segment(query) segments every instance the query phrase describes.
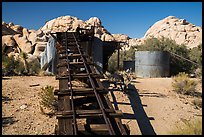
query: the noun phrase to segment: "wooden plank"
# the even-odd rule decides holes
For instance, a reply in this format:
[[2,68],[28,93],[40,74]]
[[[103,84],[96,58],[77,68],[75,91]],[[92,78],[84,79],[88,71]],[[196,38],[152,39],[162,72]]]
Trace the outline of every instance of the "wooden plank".
[[[69,61],[69,65],[73,65],[78,66],[76,65],[82,66],[85,64],[82,62],[70,62]],[[63,63],[59,63],[57,66],[57,68],[63,67],[67,67],[68,63],[68,62],[61,62]],[[84,62],[89,65],[94,65],[94,63],[90,62]]]
[[92,134],[99,135],[108,135],[109,132],[108,131],[107,125],[105,124],[88,124],[90,125],[86,124],[84,125],[79,125],[78,127],[79,133],[83,134],[84,135],[94,135]]
[[[76,89],[73,89],[73,92],[75,96],[83,96],[94,95],[94,92],[92,88],[80,88]],[[71,90],[67,89],[65,90],[60,90],[56,89],[54,92],[54,95],[70,95],[71,94]],[[103,88],[98,88],[95,90],[99,93],[107,94],[107,91]]]
[[[100,110],[76,110],[76,116],[77,118],[81,118],[96,117],[103,117],[102,111]],[[72,111],[58,111],[56,114],[57,118],[61,118],[64,117],[68,118],[72,118]],[[104,110],[108,113],[109,116],[114,117],[122,117],[123,115],[123,113],[119,110],[115,110],[115,112],[112,110],[106,109],[108,110]]]
[[[99,135],[109,135],[109,132],[106,124],[86,124],[84,125],[78,125],[78,129],[81,134],[86,135],[94,135],[92,134]],[[124,128],[127,129],[128,135],[130,132],[130,130],[128,125],[127,124],[123,124]]]
[[[61,50],[56,53],[60,54],[65,54],[66,52],[66,50]],[[78,53],[78,49],[74,49],[73,51],[73,48],[70,52],[74,53]]]
[[[59,135],[72,135],[73,133],[72,120],[70,119],[64,118],[60,118],[59,120],[58,118],[59,131]],[[58,96],[58,110],[61,111],[67,111],[71,110],[70,99],[70,97],[68,96],[63,96],[65,97]],[[59,80],[59,89],[68,89],[68,80],[66,79],[63,79]],[[60,74],[65,71],[66,71],[67,68],[66,67],[62,67],[58,69],[58,74]],[[60,61],[59,59],[58,61]]]
[[[71,77],[76,78],[88,78],[88,74],[84,73],[80,73],[82,74],[71,74]],[[90,74],[91,77],[98,78],[104,78],[104,76],[99,74]],[[69,78],[68,74],[67,76],[61,76],[57,75],[56,78],[56,80],[64,79],[68,79]]]
[[[70,58],[81,58],[81,55],[80,54],[67,54],[69,55],[64,54],[60,54],[59,59],[66,59],[67,57]],[[88,55],[82,55],[82,56],[86,57]]]

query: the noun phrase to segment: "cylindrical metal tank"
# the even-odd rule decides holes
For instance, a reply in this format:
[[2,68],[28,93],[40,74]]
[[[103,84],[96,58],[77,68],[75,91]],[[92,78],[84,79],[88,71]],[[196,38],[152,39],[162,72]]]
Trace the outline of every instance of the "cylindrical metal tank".
[[135,54],[135,72],[137,77],[167,77],[169,76],[170,68],[170,56],[168,52],[162,51],[136,51]]
[[127,61],[123,61],[123,70],[127,71],[129,68],[129,72],[135,72],[135,61],[133,60],[129,60]]

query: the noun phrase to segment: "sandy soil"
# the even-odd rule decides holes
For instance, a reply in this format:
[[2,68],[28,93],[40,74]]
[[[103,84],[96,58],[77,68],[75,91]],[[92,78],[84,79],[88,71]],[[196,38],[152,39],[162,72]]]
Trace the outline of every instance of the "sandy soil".
[[[183,95],[179,95],[172,91],[171,83],[173,79],[169,78],[146,78],[140,79],[138,78],[130,83],[128,86],[129,89],[127,93],[124,93],[120,91],[115,91],[111,92],[110,98],[112,101],[116,109],[120,109],[124,113],[124,117],[122,120],[123,123],[127,123],[130,127],[130,134],[133,135],[142,135],[140,134],[146,135],[150,135],[154,134],[161,135],[166,135],[170,134],[170,131],[174,128],[176,123],[181,122],[184,120],[188,120],[198,118],[196,117],[202,118],[202,109],[196,107],[192,104],[192,100],[197,99],[196,97],[187,97]],[[200,92],[202,91],[200,83],[197,88]]]
[[[121,121],[125,124],[128,124],[130,128],[130,135],[147,134],[168,134],[175,125],[177,123],[182,121],[182,119],[188,120],[193,119],[198,117],[202,118],[202,108],[196,108],[191,102],[194,98],[179,95],[173,92],[171,86],[172,78],[147,78],[145,79],[137,79],[131,82],[128,86],[129,89],[127,93],[124,93],[118,90],[112,91],[108,95],[112,103],[115,108],[120,110],[124,113],[124,117]],[[54,128],[57,123],[56,117],[49,118],[48,116],[42,115],[40,111],[39,98],[38,94],[41,90],[41,88],[47,86],[45,85],[50,85],[56,88],[58,87],[58,82],[54,76],[50,76],[38,77],[34,76],[28,77],[7,77],[2,79],[2,116],[3,120],[2,129],[2,134],[6,135],[9,134],[30,134],[34,135],[41,134],[54,134]],[[201,93],[202,90],[201,85],[199,85],[198,89]],[[29,85],[37,85],[32,87]]]

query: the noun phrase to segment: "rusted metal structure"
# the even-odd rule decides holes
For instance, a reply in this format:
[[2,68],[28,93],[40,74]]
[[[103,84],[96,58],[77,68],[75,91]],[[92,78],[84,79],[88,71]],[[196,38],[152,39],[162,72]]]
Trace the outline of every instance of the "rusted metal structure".
[[[92,51],[91,52],[91,47],[88,46],[87,41],[93,41],[93,28],[89,30],[83,29],[78,28],[77,32],[57,32],[55,35],[51,34],[56,41],[56,47],[57,55],[56,53],[57,72],[56,79],[59,80],[59,89],[56,89],[54,93],[58,96],[58,110],[57,114],[58,124],[58,129],[56,134],[61,135],[101,134],[120,135],[128,135],[128,129],[126,125],[123,125],[120,118],[123,116],[121,111],[114,109],[110,101],[106,95],[108,91],[103,86],[100,80],[103,76],[98,71],[90,55]],[[82,81],[88,85],[84,87],[77,88],[73,86],[73,80],[78,80]],[[81,122],[80,120],[84,120],[86,122]],[[81,32],[86,31],[83,33]]]

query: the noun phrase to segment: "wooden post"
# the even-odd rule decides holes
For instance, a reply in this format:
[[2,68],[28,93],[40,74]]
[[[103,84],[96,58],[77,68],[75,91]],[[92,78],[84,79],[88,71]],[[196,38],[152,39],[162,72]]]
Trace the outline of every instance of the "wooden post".
[[118,47],[118,52],[117,63],[117,67],[119,71],[119,65],[120,59],[119,55],[120,57],[120,49]]

